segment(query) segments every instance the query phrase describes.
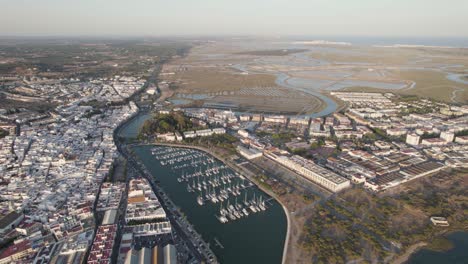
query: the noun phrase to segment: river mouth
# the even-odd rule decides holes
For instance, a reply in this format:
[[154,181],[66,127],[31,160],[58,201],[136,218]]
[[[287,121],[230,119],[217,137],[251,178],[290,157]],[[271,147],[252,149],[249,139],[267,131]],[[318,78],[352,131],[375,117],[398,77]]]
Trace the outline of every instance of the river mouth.
[[[192,174],[217,166],[224,166],[222,162],[208,154],[198,150],[191,150],[195,153],[203,154],[205,158],[214,159],[214,163],[202,164],[195,166],[187,166],[192,160],[176,161],[169,165],[163,164],[151,153],[155,146],[133,146],[133,151],[151,173],[156,181],[187,218],[196,230],[210,246],[221,263],[281,263],[287,228],[287,221],[286,216],[280,204],[255,186],[248,187],[240,191],[240,196],[229,196],[229,204],[235,205],[236,199],[239,204],[244,202],[247,192],[247,200],[253,200],[254,194],[258,202],[261,196],[262,201],[266,201],[266,210],[254,213],[250,210],[248,215],[222,224],[216,216],[220,212],[221,203],[213,203],[207,200],[203,206],[198,204],[197,199],[200,191],[188,192],[187,187],[187,182],[178,182],[180,176]],[[225,168],[220,175],[234,173],[231,169]],[[242,181],[237,179],[231,183],[231,187]],[[160,147],[156,149],[162,150],[173,147]],[[193,185],[195,178],[188,181]],[[248,186],[248,180],[243,180],[245,185]],[[185,150],[181,148],[176,149],[180,152]],[[227,206],[227,199],[222,203]],[[174,166],[178,166],[182,168],[174,169]]]

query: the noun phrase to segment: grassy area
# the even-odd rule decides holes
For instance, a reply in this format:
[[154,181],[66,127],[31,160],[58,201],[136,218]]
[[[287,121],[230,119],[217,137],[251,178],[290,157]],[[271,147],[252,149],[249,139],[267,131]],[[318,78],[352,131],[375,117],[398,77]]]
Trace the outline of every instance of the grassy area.
[[412,59],[417,57],[420,52],[400,49],[388,49],[365,47],[366,48],[354,47],[345,47],[341,48],[337,48],[336,50],[317,51],[312,53],[311,56],[312,58],[324,60],[334,63],[341,62],[339,63],[348,62],[355,62],[375,64],[403,64],[407,63]]
[[274,143],[274,144],[279,145],[285,144],[285,143],[290,141],[292,139],[296,137],[293,133],[273,133],[271,137]]
[[275,76],[264,74],[252,74],[246,75],[231,73],[233,72],[223,71],[213,68],[198,68],[196,69],[190,69],[186,71],[180,72],[173,76],[174,80],[180,80],[179,82],[180,92],[189,93],[196,93],[211,94],[228,95],[230,91],[236,91],[246,87],[272,87],[276,86],[275,81]]
[[434,251],[447,251],[453,248],[453,244],[451,241],[444,237],[437,237],[433,239],[426,247],[427,248]]
[[[316,208],[304,227],[305,232],[302,238],[302,249],[313,252],[313,262],[320,263],[342,263],[363,258],[364,262],[381,262],[387,257],[394,257],[402,252],[411,245],[421,241],[433,241],[433,248],[446,249],[450,246],[438,237],[440,233],[450,230],[462,229],[468,225],[468,215],[465,208],[468,203],[468,199],[464,193],[468,185],[468,175],[466,171],[443,172],[431,177],[427,177],[413,182],[391,192],[377,195],[371,194],[360,188],[352,188],[344,191]],[[447,217],[451,225],[451,228],[435,227],[429,222],[429,217],[434,215]]]
[[[349,47],[337,47],[333,50],[320,51],[316,51],[311,54],[312,58],[330,61],[331,62],[356,62],[374,64],[390,64],[399,65],[417,62],[418,64],[422,65],[434,63],[442,64],[465,65],[468,59],[468,54],[466,49],[441,49],[411,48],[396,48],[366,47],[353,46]],[[426,60],[421,60],[421,58],[426,58]]]
[[459,137],[457,136],[468,136],[468,130],[463,130],[461,131],[457,132],[456,131],[455,136]]
[[236,153],[235,146],[232,144],[238,141],[238,139],[237,138],[228,134],[216,134],[206,137],[188,138],[184,140],[187,143],[195,145],[204,146],[202,147],[221,149],[228,152],[231,155]]
[[[344,91],[357,92],[378,92],[382,93],[391,92],[397,94],[408,96],[416,96],[433,99],[439,101],[452,102],[452,97],[457,102],[465,103],[468,102],[468,85],[455,82],[447,79],[444,73],[433,71],[394,71],[391,73],[396,78],[417,82],[414,88],[402,89],[381,89],[369,87],[364,87],[358,86],[345,88]],[[453,92],[457,90],[456,95],[453,97]]]
[[407,237],[408,233],[412,232],[419,233],[424,226],[424,219],[413,217],[409,210],[398,210],[396,205],[392,201],[371,196],[360,189],[352,189],[345,192],[342,197],[344,201],[336,198],[314,208],[314,212],[306,223],[305,230],[302,240],[302,246],[304,250],[312,251],[314,256],[312,260],[315,263],[342,263],[363,258],[367,262],[380,262],[391,253],[386,248],[390,242],[395,240],[397,236]]
[[[378,48],[353,48],[348,52],[334,51],[318,52],[312,53],[311,57],[313,58],[325,60],[330,62],[369,63],[370,67],[379,69],[379,65],[395,65],[395,69],[385,69],[380,71],[385,72],[385,79],[414,81],[416,84],[413,88],[396,90],[381,89],[369,87],[350,87],[343,90],[350,91],[377,92],[393,92],[398,94],[413,95],[449,102],[453,99],[457,102],[466,103],[468,100],[468,85],[458,82],[452,81],[446,78],[446,73],[438,70],[412,70],[400,69],[399,67],[403,65],[408,65],[413,68],[415,64],[421,67],[433,68],[435,63],[450,65],[467,65],[468,59],[468,54],[464,50],[454,49],[449,51],[445,50],[428,49]],[[354,70],[359,69],[361,66],[352,66]],[[463,71],[467,69],[462,67],[457,70]],[[457,89],[456,96],[452,95]],[[423,60],[420,58],[427,58]]]
[[259,50],[242,52],[234,53],[236,55],[244,55],[263,56],[284,56],[296,53],[307,51],[307,49],[277,49],[275,50]]
[[445,73],[436,71],[405,71],[401,70],[399,71],[392,71],[391,74],[398,79],[410,80],[416,82],[415,88],[409,89],[404,89],[400,91],[396,91],[396,93],[417,95],[422,97],[433,98],[437,100],[450,101],[452,96],[452,92],[458,87],[464,90],[457,93],[457,98],[455,99],[459,102],[468,102],[468,85],[448,80]]

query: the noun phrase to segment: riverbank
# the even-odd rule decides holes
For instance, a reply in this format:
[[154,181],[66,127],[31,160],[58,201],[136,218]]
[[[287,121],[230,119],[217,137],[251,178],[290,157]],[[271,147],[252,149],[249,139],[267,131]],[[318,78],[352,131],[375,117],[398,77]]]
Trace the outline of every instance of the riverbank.
[[[450,255],[453,257],[457,258],[456,253],[454,257],[451,251],[455,251],[459,248],[463,248],[460,250],[464,251],[464,246],[460,244],[464,241],[466,245],[468,242],[468,234],[466,230],[453,230],[446,232],[444,232],[435,237],[431,243],[424,241],[416,243],[409,247],[403,255],[401,255],[391,263],[400,264],[406,263],[410,264],[413,263],[411,259],[416,259],[414,263],[423,263],[428,262],[424,260],[432,260],[431,255],[441,255],[440,259],[441,258],[447,259],[443,255]],[[446,262],[439,262],[436,260],[430,263],[436,263],[441,264],[445,263],[448,264],[453,263],[449,260],[446,260]],[[442,240],[446,240],[443,245],[438,245],[442,242],[435,242],[436,239]],[[459,235],[462,238],[458,238]],[[434,242],[437,245],[433,245]]]
[[428,244],[425,242],[420,242],[410,246],[405,252],[404,254],[399,256],[398,258],[393,261],[393,264],[402,264],[407,262],[412,255],[422,248]]

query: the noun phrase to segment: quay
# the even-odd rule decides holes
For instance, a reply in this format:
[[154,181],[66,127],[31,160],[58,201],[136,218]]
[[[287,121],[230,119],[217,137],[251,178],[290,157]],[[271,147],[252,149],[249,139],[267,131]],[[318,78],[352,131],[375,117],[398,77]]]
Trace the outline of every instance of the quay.
[[[169,198],[162,189],[157,186],[152,175],[141,162],[133,157],[130,150],[130,145],[123,143],[120,137],[120,131],[130,123],[127,121],[118,126],[114,131],[114,140],[116,143],[117,148],[120,154],[127,160],[129,168],[133,168],[135,170],[143,177],[147,179],[150,184],[162,207],[168,212],[167,216],[176,232],[187,244],[192,252],[199,261],[212,264],[219,263],[216,256],[210,248],[209,244],[207,244],[195,230],[191,224],[185,219],[175,205]],[[136,114],[131,116],[129,120],[134,120],[138,115]]]

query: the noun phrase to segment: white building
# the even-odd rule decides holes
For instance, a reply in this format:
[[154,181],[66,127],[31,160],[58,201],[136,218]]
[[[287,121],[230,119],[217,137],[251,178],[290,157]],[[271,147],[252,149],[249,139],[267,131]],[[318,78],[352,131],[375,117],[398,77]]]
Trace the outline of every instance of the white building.
[[290,124],[303,125],[308,125],[309,123],[309,119],[311,118],[307,117],[302,117],[304,118],[298,117],[292,117],[291,119],[290,117],[290,122],[289,122]]
[[200,130],[196,131],[196,135],[199,136],[210,136],[214,133],[213,132],[211,129],[203,129],[205,130]]
[[239,130],[238,129],[238,134],[243,137],[246,138],[250,137],[249,136],[249,134],[247,130],[243,129]]
[[455,142],[457,143],[464,144],[468,144],[468,136],[458,136],[457,138],[456,136]]
[[250,115],[240,115],[239,117],[240,121],[241,121],[245,122],[250,121],[251,117]]
[[407,129],[401,128],[389,128],[391,129],[387,129],[386,132],[389,136],[401,136],[406,134],[407,133]]
[[430,218],[430,221],[434,224],[432,225],[439,226],[449,226],[449,224],[446,218],[444,217],[438,217],[434,216]]
[[275,123],[280,123],[285,124],[287,122],[287,118],[285,116],[279,115],[281,116],[264,116],[264,120],[262,121],[266,122]]
[[225,128],[215,128],[211,130],[213,131],[212,132],[215,134],[225,134],[226,132]]
[[260,157],[264,154],[262,152],[256,149],[250,148],[246,148],[242,146],[238,146],[237,149],[238,152],[244,157],[249,160]]
[[175,137],[174,133],[167,133],[165,134],[159,134],[158,133],[157,138],[167,141],[176,141],[176,135]]
[[311,161],[296,155],[291,157],[284,156],[280,155],[279,156],[274,153],[270,152],[265,152],[265,156],[273,160],[294,171],[303,176],[307,179],[333,192],[337,192],[346,188],[350,187],[350,181],[347,179],[329,170],[318,165]]
[[142,178],[137,179],[132,179],[129,183],[129,191],[127,203],[127,207],[125,217],[126,224],[127,223],[133,220],[134,221],[153,221],[151,220],[157,221],[166,220],[166,214],[159,201],[153,191],[149,183],[146,179]]
[[419,135],[412,133],[410,134],[408,134],[406,138],[406,143],[412,145],[419,145],[420,137]]
[[455,137],[454,133],[450,131],[443,131],[442,133],[441,131],[440,138],[444,140],[445,140],[445,141],[450,143],[451,141],[452,143]]
[[187,138],[194,138],[198,135],[194,132],[196,131],[188,131],[184,132],[184,137]]

